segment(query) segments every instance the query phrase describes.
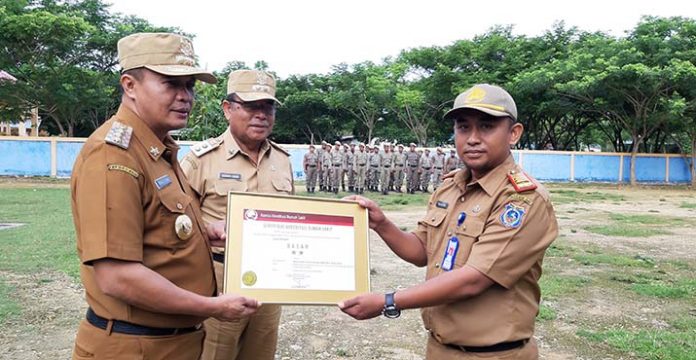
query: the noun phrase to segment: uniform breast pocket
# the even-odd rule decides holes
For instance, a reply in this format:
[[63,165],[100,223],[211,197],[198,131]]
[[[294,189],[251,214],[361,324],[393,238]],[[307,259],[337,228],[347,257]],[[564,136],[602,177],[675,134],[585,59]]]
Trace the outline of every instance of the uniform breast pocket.
[[247,183],[243,181],[239,180],[231,179],[218,179],[220,180],[215,180],[214,185],[214,191],[218,196],[227,197],[229,191],[243,192],[247,191]]
[[272,180],[272,185],[276,192],[280,193],[291,194],[292,192],[292,180],[288,177],[282,177],[278,176],[280,177],[273,177]]
[[427,228],[427,236],[428,240],[426,249],[429,259],[433,254],[437,245],[437,241],[432,241],[440,236],[438,234],[444,233],[443,228],[443,223],[447,215],[446,210],[437,208],[435,208],[428,211],[425,218],[421,220],[421,224],[425,225]]
[[456,268],[462,267],[467,261],[471,253],[473,245],[477,242],[479,237],[482,233],[484,226],[483,221],[473,218],[468,218],[464,225],[455,230],[455,234],[459,242],[459,247],[457,255],[455,259],[454,266]]
[[186,210],[190,204],[192,200],[189,196],[173,186],[169,186],[160,193],[160,200],[163,206],[162,211],[163,230],[164,236],[155,237],[163,241],[165,246],[173,248],[181,248],[193,234],[195,230],[193,220],[190,216],[186,214]]

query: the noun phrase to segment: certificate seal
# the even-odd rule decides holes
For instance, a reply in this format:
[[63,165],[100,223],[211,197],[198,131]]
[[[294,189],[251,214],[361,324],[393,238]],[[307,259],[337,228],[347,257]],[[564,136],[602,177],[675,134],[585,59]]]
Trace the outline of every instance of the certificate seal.
[[256,283],[257,279],[257,275],[252,271],[246,271],[242,276],[242,283],[247,286],[252,286]]

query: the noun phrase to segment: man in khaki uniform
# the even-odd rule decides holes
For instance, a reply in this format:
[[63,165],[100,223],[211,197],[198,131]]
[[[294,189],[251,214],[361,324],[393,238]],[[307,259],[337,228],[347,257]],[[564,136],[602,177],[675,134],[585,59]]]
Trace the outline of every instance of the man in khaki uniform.
[[314,145],[309,145],[309,151],[304,155],[303,162],[303,167],[306,177],[306,185],[308,193],[314,193],[316,183],[317,175],[317,170],[319,162],[319,159],[315,149]]
[[215,280],[208,239],[220,245],[224,221],[206,226],[202,221],[197,197],[186,180],[177,161],[178,147],[167,131],[185,127],[193,102],[193,90],[196,79],[211,83],[217,82],[212,74],[196,68],[191,40],[178,35],[162,33],[141,33],[128,36],[118,41],[118,57],[122,71],[120,82],[123,92],[117,113],[96,130],[86,141],[74,165],[71,181],[72,209],[76,233],[81,276],[89,308],[76,336],[73,359],[199,359],[204,333],[201,324],[208,316],[224,320],[234,320],[253,313],[257,306],[256,301],[229,294],[217,297]]
[[370,180],[369,190],[374,192],[378,191],[379,187],[380,176],[381,160],[379,152],[379,146],[374,144],[372,153],[368,157],[369,164]]
[[352,142],[346,150],[344,162],[346,170],[348,185],[350,192],[355,192],[355,166],[354,168],[355,160],[355,144]]
[[322,141],[321,145],[317,151],[318,162],[317,171],[317,180],[319,184],[320,190],[320,191],[324,191],[324,174],[323,170],[322,161],[324,155],[326,143],[325,141]]
[[404,152],[404,147],[402,144],[398,144],[398,151],[394,153],[393,157],[394,175],[394,191],[401,193],[401,189],[403,182],[405,176],[404,169],[406,165],[406,155]]
[[454,119],[455,147],[468,168],[445,181],[431,197],[425,216],[413,232],[404,232],[387,219],[376,203],[362,197],[350,196],[368,209],[371,226],[399,257],[418,266],[427,266],[425,282],[410,288],[385,294],[365,294],[342,302],[339,306],[345,312],[358,319],[372,318],[382,313],[391,318],[398,317],[402,309],[421,308],[425,327],[430,333],[426,354],[427,360],[472,359],[538,359],[537,347],[533,337],[535,318],[539,310],[541,265],[545,251],[558,234],[557,222],[547,191],[515,164],[510,149],[522,135],[523,127],[517,120],[516,106],[511,96],[500,87],[482,84],[473,87],[456,98],[453,109],[445,115],[445,119]]
[[331,154],[332,148],[330,144],[326,143],[321,159],[321,166],[323,174],[323,181],[324,187],[323,191],[328,192],[332,192],[331,180],[332,168],[332,159]]
[[433,155],[433,186],[434,192],[439,187],[442,182],[442,177],[445,164],[445,155],[442,150],[439,146],[436,150],[436,154]]
[[344,155],[341,148],[341,143],[338,141],[336,141],[333,148],[330,153],[331,169],[330,167],[331,179],[331,188],[328,190],[331,192],[338,193],[341,182],[343,175],[343,159]]
[[[227,86],[227,97],[222,103],[223,111],[230,127],[217,138],[210,139],[193,146],[182,162],[182,167],[194,190],[200,196],[204,222],[208,223],[225,218],[227,206],[227,195],[229,190],[276,194],[295,194],[289,154],[278,145],[268,140],[274,125],[277,100],[275,96],[276,86],[275,78],[263,71],[251,70],[238,70],[230,73]],[[222,322],[211,318],[205,322],[207,332],[202,360],[234,359],[241,360],[272,360],[275,353],[281,309],[279,305],[264,304],[255,315],[237,322]],[[224,269],[224,255],[216,251],[214,255],[215,270],[218,278],[218,288],[222,288]]]
[[416,143],[410,143],[409,150],[406,154],[407,188],[407,192],[413,195],[419,186],[419,182],[420,180],[419,176],[420,172],[419,166],[420,162],[420,156],[416,150]]
[[446,174],[456,169],[457,169],[459,159],[457,158],[456,153],[454,149],[453,148],[450,152],[450,156],[446,158],[445,165],[445,169],[444,173]]
[[426,148],[420,158],[419,163],[419,167],[421,171],[421,176],[420,187],[423,192],[428,193],[429,191],[429,187],[432,175],[432,166],[433,160],[430,154],[430,150]]
[[392,169],[393,154],[391,151],[391,144],[387,143],[383,144],[384,151],[379,154],[380,166],[380,176],[381,192],[383,195],[387,195],[389,190],[389,180]]
[[368,160],[368,154],[365,150],[365,145],[361,142],[359,145],[359,151],[356,152],[354,156],[355,182],[355,191],[359,194],[363,194],[366,181],[366,175]]

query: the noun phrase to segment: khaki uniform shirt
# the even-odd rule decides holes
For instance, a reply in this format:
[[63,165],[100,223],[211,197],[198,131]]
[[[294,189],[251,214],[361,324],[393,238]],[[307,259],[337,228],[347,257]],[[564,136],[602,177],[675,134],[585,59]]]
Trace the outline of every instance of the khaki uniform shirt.
[[425,152],[420,158],[420,167],[423,168],[432,168],[432,158],[430,155],[426,155]]
[[454,156],[448,156],[445,162],[445,171],[449,172],[457,168],[458,162],[458,157]]
[[[205,319],[195,316],[158,313],[131,305],[101,292],[96,282],[92,262],[101,259],[114,259],[141,263],[181,288],[205,296],[213,296],[216,291],[212,260],[196,194],[191,189],[182,172],[176,159],[177,146],[171,137],[167,136],[163,143],[136,114],[122,106],[113,118],[104,123],[88,138],[76,160],[71,179],[73,217],[76,229],[78,254],[81,262],[80,270],[88,304],[99,315],[108,319],[120,320],[151,327],[189,327],[200,323]],[[185,240],[178,237],[175,228],[176,218],[186,215],[193,224],[189,238]],[[133,129],[130,136],[123,135],[129,127]],[[116,141],[119,145],[108,143],[106,139]],[[170,153],[172,164],[166,160]],[[111,130],[121,127],[121,131]]]
[[354,164],[355,153],[349,150],[345,153],[344,158],[344,169],[352,169]]
[[419,159],[420,157],[416,151],[411,151],[409,150],[406,154],[406,162],[409,167],[413,168],[417,168],[419,164]]
[[396,166],[405,166],[406,164],[406,158],[407,156],[405,152],[395,152],[393,156],[393,164]]
[[204,222],[209,223],[216,220],[225,219],[227,207],[227,196],[229,191],[288,194],[294,194],[294,185],[291,165],[288,153],[278,145],[270,141],[266,141],[261,147],[258,158],[258,165],[254,164],[248,155],[241,151],[236,141],[228,128],[223,134],[215,139],[208,140],[209,144],[213,143],[210,150],[197,157],[193,150],[182,160],[182,168],[195,192],[199,194]]
[[381,164],[380,153],[376,153],[372,152],[374,153],[369,154],[368,159],[369,164],[371,168],[376,168],[381,166]]
[[[422,309],[424,325],[440,343],[470,346],[487,346],[499,343],[527,339],[533,335],[534,323],[540,300],[540,289],[538,284],[544,252],[559,233],[554,211],[546,190],[538,182],[536,190],[517,192],[507,177],[510,172],[522,172],[511,157],[480,179],[472,182],[469,170],[459,172],[452,178],[445,181],[430,198],[426,215],[419,223],[414,233],[422,242],[427,252],[427,280],[443,273],[442,262],[451,237],[456,236],[460,244],[454,260],[454,269],[469,265],[484,274],[496,283],[475,297],[447,304]],[[461,212],[467,214],[462,226],[457,226],[457,218]]]
[[384,151],[379,153],[379,156],[381,167],[386,169],[390,169],[392,166],[393,157],[393,153],[391,152],[386,152]]
[[306,166],[310,165],[315,168],[318,164],[319,158],[316,152],[312,153],[311,152],[307,152],[304,156],[303,161],[303,166],[307,167]]
[[434,154],[432,158],[433,162],[433,166],[440,169],[444,168],[445,160],[445,155],[443,154]]
[[364,151],[359,151],[359,150],[355,152],[354,159],[354,166],[357,167],[363,167],[367,166],[368,162],[368,153]]
[[332,162],[331,151],[326,150],[328,151],[323,151],[322,156],[320,159],[321,160],[322,168],[328,168],[332,166]]
[[330,153],[331,163],[332,167],[335,167],[342,168],[343,166],[344,153],[339,149],[332,149]]

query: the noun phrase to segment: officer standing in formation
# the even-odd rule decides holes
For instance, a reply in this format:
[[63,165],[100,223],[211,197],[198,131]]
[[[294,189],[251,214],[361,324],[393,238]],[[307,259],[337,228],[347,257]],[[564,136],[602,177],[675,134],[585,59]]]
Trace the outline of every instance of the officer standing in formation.
[[185,127],[193,104],[195,80],[216,83],[214,75],[195,67],[195,57],[191,41],[179,35],[164,33],[139,33],[122,38],[118,43],[118,57],[121,68],[120,85],[122,89],[121,104],[116,114],[102,125],[87,139],[76,160],[71,177],[72,210],[76,232],[81,277],[89,306],[85,320],[79,324],[72,359],[199,359],[205,334],[201,324],[209,316],[223,321],[238,320],[254,313],[259,305],[256,301],[231,294],[218,295],[209,244],[224,246],[224,222],[203,224],[197,195],[191,188],[177,161],[178,148],[168,131]]
[[403,150],[404,150],[404,146],[402,144],[398,144],[398,151],[394,153],[393,157],[394,175],[394,186],[393,190],[401,194],[401,189],[405,175],[406,155]]
[[324,179],[323,174],[324,174],[322,165],[323,155],[324,155],[326,142],[322,141],[321,145],[317,151],[318,164],[317,169],[317,181],[319,185],[320,191],[324,191]]
[[413,194],[418,190],[420,178],[419,179],[420,171],[419,165],[420,163],[420,157],[416,150],[416,143],[410,143],[409,150],[406,155],[407,185],[407,189],[408,193]]
[[[203,220],[207,223],[225,219],[229,191],[293,195],[294,191],[292,171],[289,155],[286,151],[268,139],[273,129],[275,121],[276,105],[281,103],[275,98],[276,80],[267,72],[256,70],[237,70],[229,74],[226,97],[222,102],[223,113],[229,124],[225,132],[216,138],[209,139],[193,146],[182,162],[183,169],[194,190],[200,198]],[[202,360],[274,360],[281,307],[275,304],[263,304],[257,313],[245,319],[234,322],[223,322],[211,318],[204,323],[207,331]],[[223,287],[224,265],[224,254],[218,251],[213,254],[219,289]]]
[[367,180],[366,177],[368,161],[368,154],[365,150],[365,144],[361,143],[359,145],[359,150],[355,153],[354,158],[355,182],[355,192],[358,194],[363,194],[365,186]]
[[370,158],[369,156],[370,185],[368,188],[369,190],[374,192],[379,191],[379,183],[381,171],[381,159],[378,145],[375,145],[372,152]]
[[331,151],[332,147],[328,143],[324,142],[322,146],[324,150],[321,157],[320,157],[322,173],[323,177],[323,186],[322,191],[328,191],[328,192],[332,191],[331,182],[331,174],[332,164]]
[[389,186],[389,181],[390,175],[392,171],[392,167],[393,155],[391,151],[391,144],[387,143],[383,144],[384,151],[379,153],[380,173],[380,182],[381,192],[384,196],[388,194]]
[[440,147],[437,147],[435,156],[433,154],[433,191],[437,190],[442,181],[443,170],[445,165],[445,155]]
[[541,266],[545,251],[558,234],[556,218],[548,193],[537,181],[528,176],[514,162],[510,149],[521,137],[524,128],[517,120],[517,111],[513,98],[500,87],[480,83],[459,95],[445,118],[454,120],[455,148],[467,167],[446,180],[431,197],[425,216],[413,232],[402,231],[387,218],[375,202],[356,195],[347,198],[356,200],[368,210],[370,226],[400,258],[417,266],[426,267],[426,281],[413,287],[385,294],[364,294],[339,303],[341,310],[357,319],[368,319],[382,314],[391,318],[398,317],[402,309],[421,308],[424,324],[429,333],[426,354],[426,360],[471,359],[538,359],[538,349],[533,337],[535,318],[539,310]]
[[430,192],[428,191],[432,175],[433,159],[430,155],[430,150],[426,148],[423,153],[420,157],[419,163],[419,167],[421,171],[421,175],[420,190],[426,193]]
[[452,171],[453,171],[458,168],[458,164],[459,160],[454,149],[450,150],[450,156],[446,158],[445,165],[445,169],[444,173],[447,174]]
[[317,170],[319,162],[319,157],[315,150],[315,145],[309,145],[309,151],[304,155],[303,162],[303,168],[306,175],[306,185],[308,193],[314,193],[317,179]]

